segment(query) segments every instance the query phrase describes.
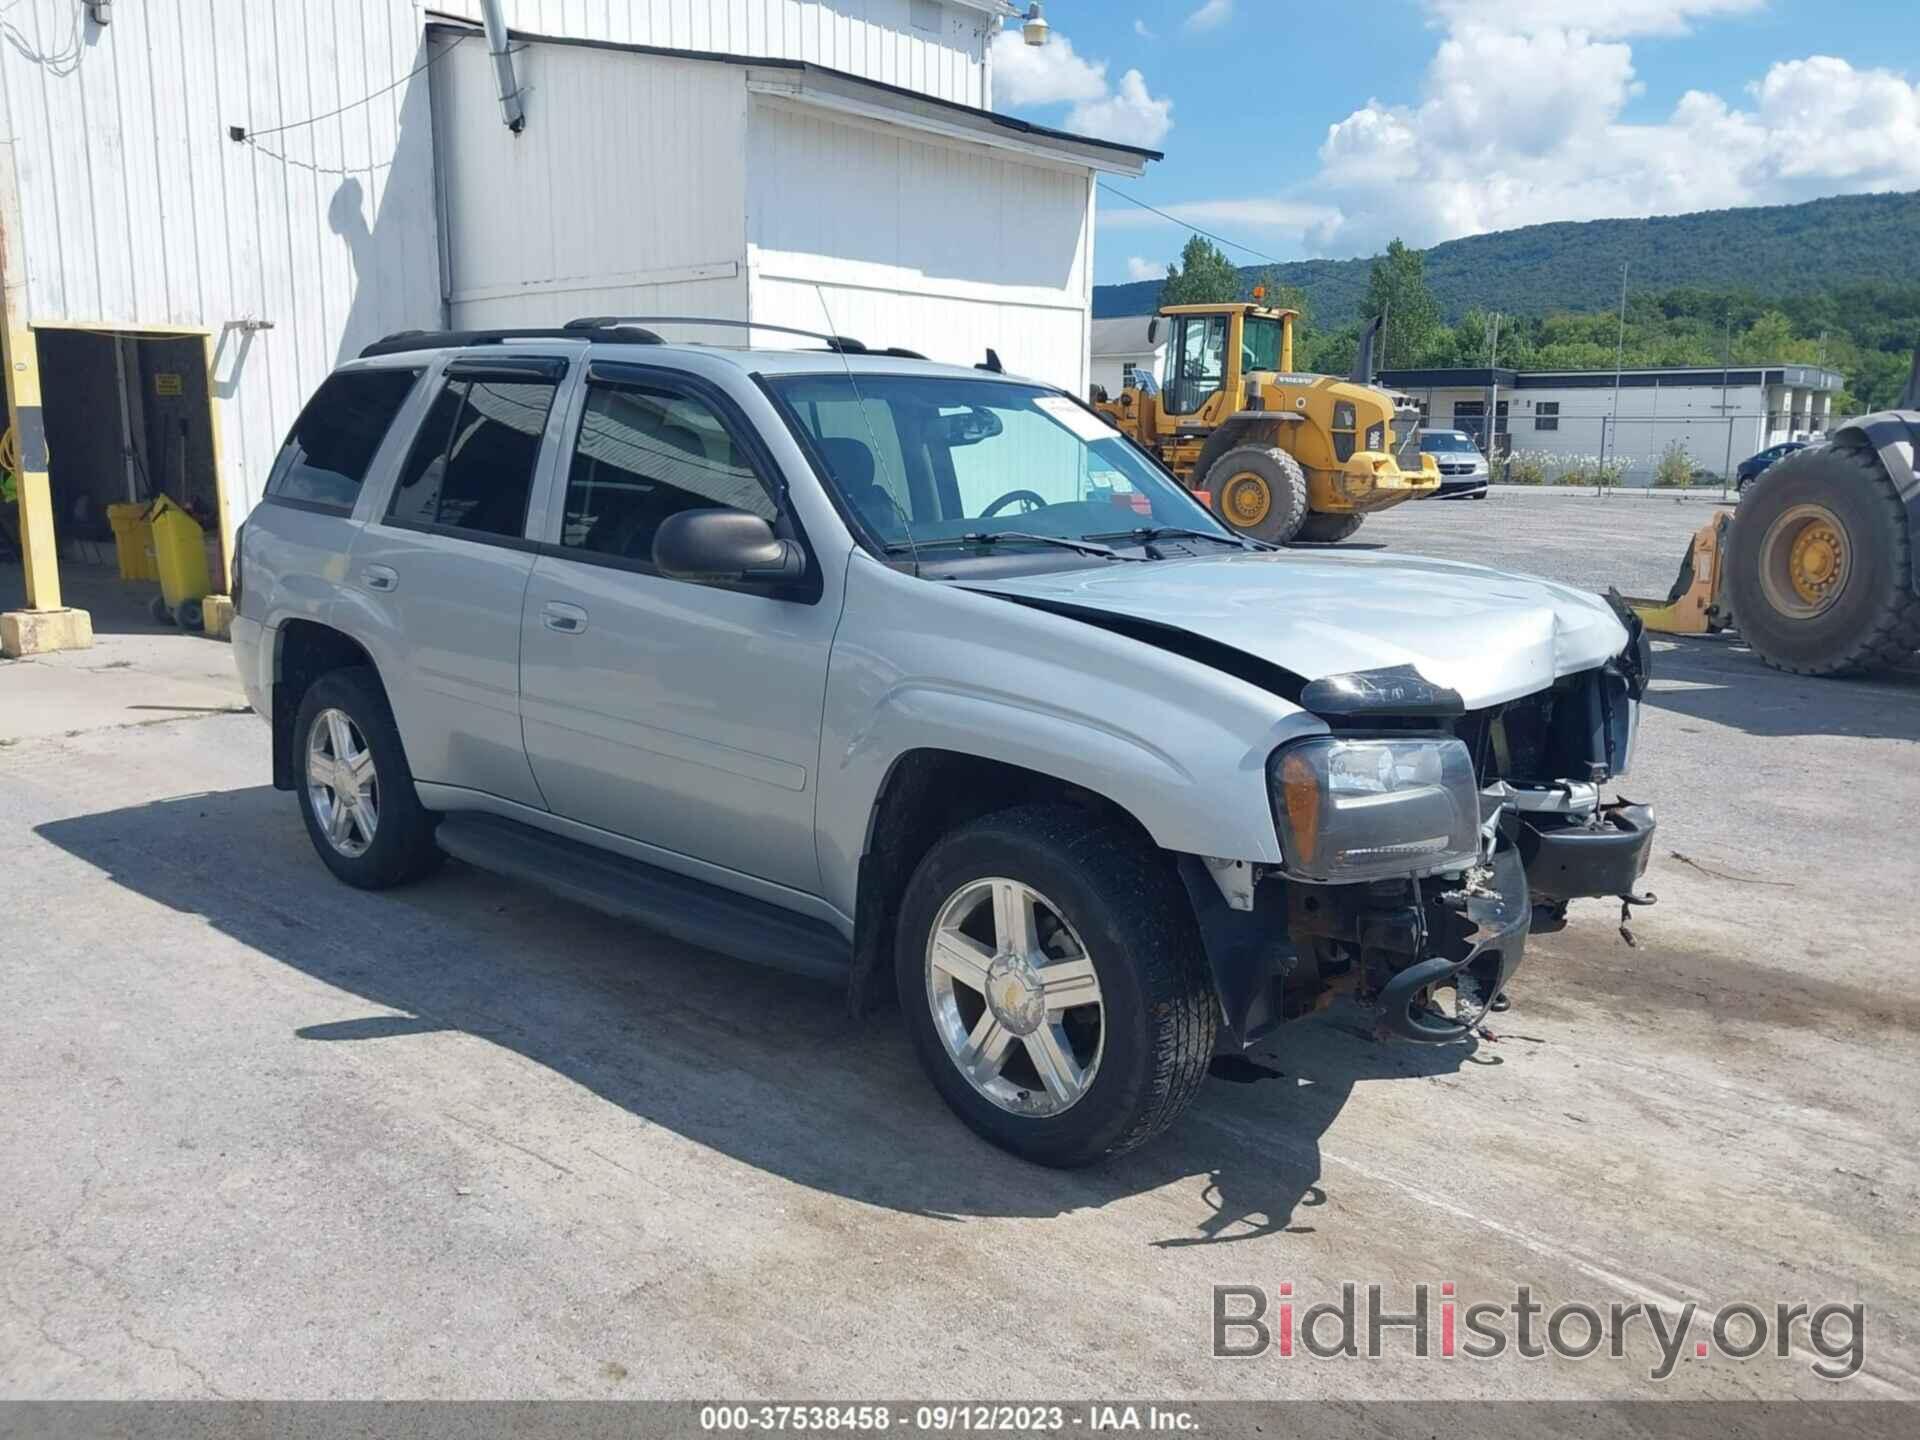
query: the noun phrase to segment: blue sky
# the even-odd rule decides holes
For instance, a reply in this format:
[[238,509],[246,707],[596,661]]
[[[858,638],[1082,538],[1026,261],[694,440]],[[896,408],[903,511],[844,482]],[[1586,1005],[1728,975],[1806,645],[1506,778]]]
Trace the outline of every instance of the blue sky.
[[[1396,234],[1415,244],[1550,220],[1686,212],[1872,190],[1920,189],[1920,0],[1360,0],[1323,11],[1259,0],[1046,0],[1054,42],[1032,51],[1011,31],[995,46],[995,107],[1053,124],[1164,149],[1168,158],[1123,187],[1190,222],[1282,259],[1374,253]],[[1141,277],[1177,253],[1188,232],[1102,195],[1097,278],[1104,283]],[[1240,263],[1259,262],[1248,250],[1229,250]]]

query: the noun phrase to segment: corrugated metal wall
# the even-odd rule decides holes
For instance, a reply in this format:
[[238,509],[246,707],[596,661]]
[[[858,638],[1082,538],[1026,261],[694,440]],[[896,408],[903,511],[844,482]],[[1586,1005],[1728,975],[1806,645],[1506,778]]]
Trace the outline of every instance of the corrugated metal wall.
[[[503,0],[503,12],[510,28],[535,34],[808,61],[969,105],[985,107],[989,102],[986,56],[988,40],[1000,22],[978,8],[934,0]],[[475,0],[436,0],[433,10],[478,20],[480,12]]]
[[569,46],[531,45],[516,57],[529,120],[518,137],[500,122],[494,73],[481,42],[469,41],[433,70],[441,175],[447,203],[449,283],[455,325],[554,325],[587,313],[696,313],[745,319],[744,218],[747,95],[741,68]]
[[[214,391],[221,401],[224,474],[231,521],[244,518],[294,413],[337,360],[383,332],[438,323],[440,302],[428,87],[418,12],[392,0],[330,0],[324,4],[215,0],[158,0],[114,5],[108,26],[92,24],[80,0],[17,0],[0,11],[0,110],[14,155],[22,223],[30,323],[204,328],[215,342]],[[238,328],[244,318],[271,322],[273,329],[250,334]],[[254,144],[229,140],[232,124],[256,133]]]
[[516,58],[527,94],[528,125],[517,138],[500,125],[493,75],[481,46],[472,41],[433,69],[441,174],[447,201],[448,269],[456,325],[557,324],[583,314],[704,314],[844,333],[971,365],[994,346],[1011,368],[1083,391],[1090,292],[1090,177],[1087,172],[916,134],[897,126],[837,118],[800,103],[751,95],[746,67],[571,46],[530,44]]
[[1086,383],[1090,250],[1089,175],[763,99],[754,108],[748,156],[749,280],[753,319],[819,329],[830,312],[834,328],[873,344],[904,345],[946,362],[973,364],[993,346],[1009,368],[1081,393]]

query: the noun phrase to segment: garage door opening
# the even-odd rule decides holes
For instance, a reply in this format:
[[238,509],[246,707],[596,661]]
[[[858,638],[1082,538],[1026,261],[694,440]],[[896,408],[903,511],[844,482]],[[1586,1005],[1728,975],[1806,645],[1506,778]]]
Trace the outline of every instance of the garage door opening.
[[112,506],[147,506],[163,495],[190,514],[205,530],[208,573],[216,590],[223,589],[227,572],[223,547],[214,417],[211,404],[206,339],[203,335],[37,327],[34,334],[40,369],[49,484],[63,582],[74,603],[94,610],[96,624],[141,616],[159,589],[151,558],[142,542],[138,579],[124,580],[116,550]]

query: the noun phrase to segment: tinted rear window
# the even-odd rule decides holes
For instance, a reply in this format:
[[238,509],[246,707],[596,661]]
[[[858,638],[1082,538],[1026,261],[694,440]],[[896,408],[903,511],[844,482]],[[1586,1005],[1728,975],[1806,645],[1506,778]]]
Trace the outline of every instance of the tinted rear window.
[[382,441],[420,374],[419,370],[383,368],[336,373],[321,385],[294,425],[270,473],[266,494],[279,498],[350,510]]
[[555,384],[455,377],[441,390],[421,427],[389,507],[389,520],[402,524],[517,538],[523,534],[532,482]]

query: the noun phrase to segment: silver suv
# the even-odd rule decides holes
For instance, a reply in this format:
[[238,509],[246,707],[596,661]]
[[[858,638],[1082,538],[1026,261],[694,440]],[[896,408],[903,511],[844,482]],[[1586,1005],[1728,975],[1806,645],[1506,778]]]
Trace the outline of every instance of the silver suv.
[[344,882],[370,890],[424,877],[448,854],[726,954],[801,970],[844,987],[857,1011],[897,994],[920,1061],[959,1118],[997,1144],[1044,1164],[1078,1165],[1126,1150],[1166,1127],[1193,1098],[1215,1056],[1236,1054],[1342,991],[1374,1009],[1381,1032],[1431,1043],[1466,1039],[1512,977],[1531,927],[1561,923],[1569,898],[1633,892],[1653,833],[1645,808],[1600,798],[1629,760],[1648,653],[1630,613],[1586,593],[1475,567],[1366,552],[1274,549],[1228,533],[1167,473],[1073,397],[1049,386],[822,336],[823,348],[773,350],[667,343],[635,321],[591,320],[558,330],[390,336],[327,378],[293,427],[238,549],[234,653],[254,708],[271,722],[274,785],[293,791],[319,856]]

